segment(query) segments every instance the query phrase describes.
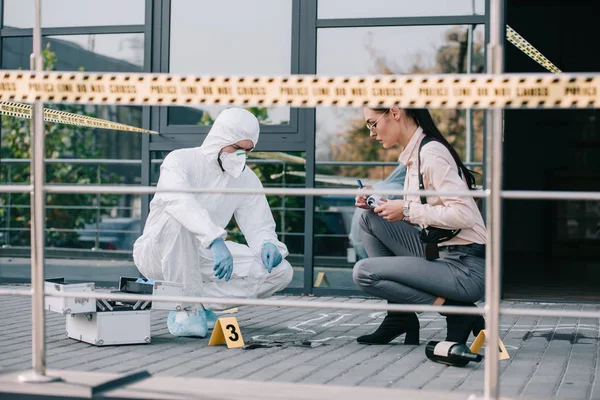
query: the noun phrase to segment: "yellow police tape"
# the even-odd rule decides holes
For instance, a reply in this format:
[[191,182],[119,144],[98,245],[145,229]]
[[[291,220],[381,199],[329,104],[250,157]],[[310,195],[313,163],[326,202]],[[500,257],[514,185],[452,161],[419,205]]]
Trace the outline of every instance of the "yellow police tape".
[[513,29],[510,26],[506,25],[506,34],[507,40],[530,57],[531,58],[549,71],[553,73],[559,73],[563,72],[526,40]]
[[[136,132],[154,134],[158,134],[158,132],[101,119],[72,113],[50,109],[44,109],[44,121],[65,124],[104,129]],[[0,114],[10,116],[27,119],[31,119],[32,111],[31,105],[11,102],[0,102]]]
[[274,77],[182,76],[163,74],[90,73],[80,72],[46,72],[42,73],[0,70],[0,101],[19,101],[30,102],[37,100],[53,103],[143,105],[194,105],[213,104],[247,106],[285,106],[304,107],[327,106],[385,106],[448,108],[569,108],[596,107],[600,102],[600,74],[523,74],[488,75],[482,74],[466,75],[425,75],[334,77],[293,75]]

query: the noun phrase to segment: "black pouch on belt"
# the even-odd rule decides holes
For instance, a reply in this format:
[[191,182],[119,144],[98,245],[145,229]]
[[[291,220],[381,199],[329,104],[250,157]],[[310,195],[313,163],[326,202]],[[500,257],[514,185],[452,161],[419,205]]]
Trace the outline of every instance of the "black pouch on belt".
[[435,260],[439,258],[439,252],[438,245],[433,243],[425,243],[424,246],[425,259],[430,261]]
[[[438,244],[449,240],[456,236],[462,229],[450,230],[432,227],[426,227],[421,230],[420,235],[420,239],[424,246],[425,258],[430,261],[435,260],[439,258],[439,253]],[[423,179],[420,168],[420,153],[423,146],[431,141],[436,140],[428,136],[423,138],[419,147],[418,162],[418,168],[419,190],[425,190]],[[421,196],[420,199],[422,204],[427,204],[426,196]],[[460,168],[459,169],[459,175],[462,176]]]
[[425,258],[431,261],[439,258],[439,253],[438,244],[449,240],[456,236],[460,231],[460,229],[454,230],[449,230],[438,228],[431,227],[427,227],[422,229],[420,233],[420,239],[424,246]]

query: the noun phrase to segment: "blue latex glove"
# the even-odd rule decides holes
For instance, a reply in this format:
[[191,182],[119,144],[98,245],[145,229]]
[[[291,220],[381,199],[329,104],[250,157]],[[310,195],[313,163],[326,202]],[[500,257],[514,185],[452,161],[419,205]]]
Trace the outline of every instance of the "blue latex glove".
[[261,253],[262,262],[270,274],[272,269],[280,264],[282,260],[282,256],[277,247],[272,243],[267,242],[263,245]]
[[233,270],[233,258],[230,251],[226,246],[224,241],[222,238],[218,238],[213,241],[210,247],[213,255],[215,276],[219,279],[225,278],[226,282],[230,280]]

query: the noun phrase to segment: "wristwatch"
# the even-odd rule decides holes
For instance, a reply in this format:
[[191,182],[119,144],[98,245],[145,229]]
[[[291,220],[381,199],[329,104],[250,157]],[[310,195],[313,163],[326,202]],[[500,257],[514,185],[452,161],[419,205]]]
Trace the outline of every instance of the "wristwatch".
[[410,201],[406,201],[403,208],[403,221],[409,222],[410,220],[409,214],[410,212]]

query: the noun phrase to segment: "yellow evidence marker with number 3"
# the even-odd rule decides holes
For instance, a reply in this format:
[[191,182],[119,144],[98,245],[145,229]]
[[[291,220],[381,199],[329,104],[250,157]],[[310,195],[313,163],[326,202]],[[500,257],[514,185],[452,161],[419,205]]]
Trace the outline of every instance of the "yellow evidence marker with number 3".
[[236,317],[227,317],[225,318],[220,318],[216,321],[214,329],[208,344],[210,346],[226,344],[228,348],[239,348],[244,346],[244,342],[242,336]]

